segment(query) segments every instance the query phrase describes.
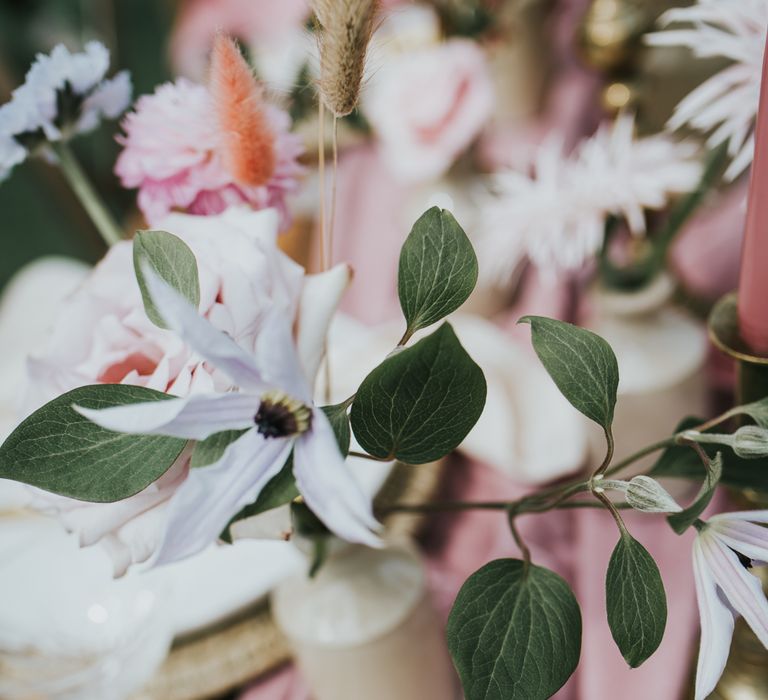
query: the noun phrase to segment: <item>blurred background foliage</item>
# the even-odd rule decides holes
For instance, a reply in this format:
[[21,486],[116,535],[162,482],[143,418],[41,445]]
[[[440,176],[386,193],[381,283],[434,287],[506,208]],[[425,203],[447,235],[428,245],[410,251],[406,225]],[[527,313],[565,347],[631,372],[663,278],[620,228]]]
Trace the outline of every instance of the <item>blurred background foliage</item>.
[[[167,45],[174,14],[174,4],[169,0],[0,0],[0,104],[8,99],[12,90],[21,82],[36,53],[49,51],[60,41],[75,51],[90,39],[99,39],[110,48],[112,55],[111,73],[124,69],[131,71],[135,96],[152,91],[156,85],[170,77],[167,55]],[[0,236],[3,242],[0,257],[0,289],[21,265],[44,254],[67,254],[92,262],[103,255],[104,246],[85,213],[71,195],[57,170],[39,159],[29,159],[0,185]],[[131,217],[135,193],[121,189],[112,171],[118,148],[115,138],[117,123],[108,121],[96,131],[72,142],[85,168],[119,220],[126,221]]]

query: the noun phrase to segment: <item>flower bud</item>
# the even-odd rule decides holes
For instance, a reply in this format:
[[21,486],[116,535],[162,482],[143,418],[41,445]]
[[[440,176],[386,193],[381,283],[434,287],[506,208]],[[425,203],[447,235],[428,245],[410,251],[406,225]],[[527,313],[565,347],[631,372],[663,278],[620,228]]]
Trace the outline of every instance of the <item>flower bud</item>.
[[663,487],[655,479],[642,475],[634,477],[629,483],[626,489],[626,501],[636,510],[651,513],[671,513],[683,511],[681,507]]
[[749,459],[758,458],[768,456],[768,429],[758,426],[754,426],[750,425],[739,428],[734,435],[732,447],[737,456]]

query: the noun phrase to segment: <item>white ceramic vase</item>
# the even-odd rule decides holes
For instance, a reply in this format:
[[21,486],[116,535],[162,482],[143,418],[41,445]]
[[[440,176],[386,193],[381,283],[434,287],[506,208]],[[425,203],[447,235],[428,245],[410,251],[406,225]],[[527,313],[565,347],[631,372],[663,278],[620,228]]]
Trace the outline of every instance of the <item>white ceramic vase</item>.
[[422,563],[413,548],[405,544],[391,545],[379,550],[338,543],[336,550],[312,580],[305,574],[288,579],[272,593],[272,608],[276,621],[291,643],[299,666],[316,700],[449,700],[455,696],[455,678],[444,639],[444,631],[429,600]]

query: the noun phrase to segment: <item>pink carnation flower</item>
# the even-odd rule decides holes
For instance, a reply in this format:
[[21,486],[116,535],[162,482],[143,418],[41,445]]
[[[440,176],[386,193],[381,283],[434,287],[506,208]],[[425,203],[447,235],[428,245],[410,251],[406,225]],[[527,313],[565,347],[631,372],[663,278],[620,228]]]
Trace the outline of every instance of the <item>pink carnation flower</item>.
[[[274,208],[280,212],[282,229],[289,224],[285,195],[297,190],[303,167],[297,162],[304,150],[301,138],[290,132],[290,117],[283,110],[262,101],[257,86],[245,64],[239,66],[231,53],[234,44],[228,43],[219,55],[225,75],[214,74],[211,88],[182,79],[161,85],[153,94],[141,97],[123,123],[124,136],[119,139],[124,148],[117,161],[115,171],[124,186],[138,189],[138,204],[150,226],[174,210],[199,215],[219,214],[231,205],[247,204],[255,209]],[[255,155],[238,144],[258,144],[260,150]],[[239,112],[242,116],[235,124],[232,115]],[[256,166],[258,177],[248,177]]]

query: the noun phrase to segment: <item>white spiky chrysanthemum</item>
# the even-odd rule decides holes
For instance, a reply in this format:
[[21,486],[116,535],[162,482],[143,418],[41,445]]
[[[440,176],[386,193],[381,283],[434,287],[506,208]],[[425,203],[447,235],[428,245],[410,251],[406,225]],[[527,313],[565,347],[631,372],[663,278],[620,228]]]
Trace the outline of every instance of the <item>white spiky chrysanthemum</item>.
[[563,269],[576,269],[598,252],[603,242],[605,223],[609,215],[623,216],[635,234],[645,233],[645,210],[663,208],[671,195],[692,191],[696,187],[702,171],[697,145],[676,141],[665,135],[635,138],[633,117],[621,114],[613,124],[605,124],[591,137],[582,142],[570,156],[564,155],[561,138],[553,137],[544,142],[534,156],[528,170],[499,172],[492,178],[492,195],[483,204],[482,234],[478,242],[482,269],[487,277],[497,283],[506,282],[525,256],[548,274]]
[[754,150],[754,123],[759,101],[762,66],[768,20],[768,0],[700,0],[690,7],[672,9],[662,15],[660,22],[665,26],[675,26],[646,36],[647,43],[656,46],[681,46],[689,48],[695,56],[703,58],[722,57],[734,62],[697,87],[678,104],[667,126],[672,130],[687,126],[701,132],[712,132],[707,140],[710,148],[726,142],[732,161],[725,175],[727,179],[735,179],[751,164]]
[[71,53],[62,45],[57,45],[50,54],[39,54],[27,73],[24,83],[13,91],[11,100],[0,107],[0,181],[4,178],[14,166],[23,161],[29,152],[42,143],[60,141],[76,133],[88,132],[98,126],[102,118],[114,118],[120,115],[130,103],[131,84],[128,72],[122,72],[110,79],[105,79],[109,64],[109,52],[103,44],[93,41],[86,44],[84,52]]

